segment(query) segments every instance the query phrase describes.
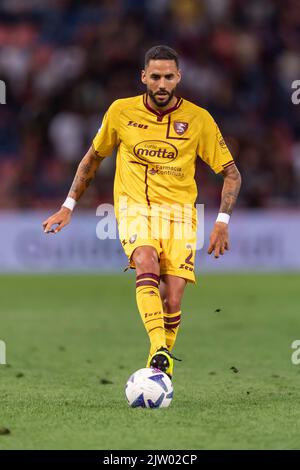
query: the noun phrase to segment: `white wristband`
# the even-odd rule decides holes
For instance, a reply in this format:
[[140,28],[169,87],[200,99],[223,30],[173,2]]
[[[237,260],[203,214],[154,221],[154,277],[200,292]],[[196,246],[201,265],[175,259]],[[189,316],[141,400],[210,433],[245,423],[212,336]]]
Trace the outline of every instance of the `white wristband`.
[[74,199],[70,197],[67,197],[63,204],[62,205],[62,206],[67,208],[71,210],[72,212],[75,207],[77,203],[78,202]]
[[226,224],[228,224],[230,219],[230,215],[226,213],[219,213],[217,217],[216,222],[222,222]]

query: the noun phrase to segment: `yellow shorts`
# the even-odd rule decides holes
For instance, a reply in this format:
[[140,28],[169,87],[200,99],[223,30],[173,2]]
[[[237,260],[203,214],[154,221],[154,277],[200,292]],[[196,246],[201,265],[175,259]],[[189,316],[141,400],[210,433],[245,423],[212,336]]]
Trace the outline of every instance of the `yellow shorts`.
[[127,216],[122,218],[119,222],[119,236],[124,250],[129,260],[129,268],[136,268],[132,259],[132,254],[137,247],[144,246],[153,246],[156,250],[158,254],[160,262],[160,275],[169,274],[184,278],[188,281],[195,283],[194,265],[196,246],[196,227],[197,225],[195,221],[185,222],[164,219],[161,217],[155,217],[140,215],[138,216]]

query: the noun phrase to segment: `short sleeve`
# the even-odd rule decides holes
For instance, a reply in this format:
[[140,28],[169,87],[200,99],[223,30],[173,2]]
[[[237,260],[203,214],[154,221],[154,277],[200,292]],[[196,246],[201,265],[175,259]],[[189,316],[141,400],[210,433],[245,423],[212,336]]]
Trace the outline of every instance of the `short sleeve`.
[[205,112],[204,120],[201,132],[200,133],[198,146],[197,153],[203,161],[204,161],[212,168],[215,173],[219,173],[229,164],[233,163],[233,158],[217,125],[212,116],[207,112]]
[[119,121],[120,113],[117,106],[117,101],[115,101],[109,108],[105,114],[101,125],[96,135],[93,140],[93,147],[97,154],[103,157],[111,155],[115,147],[119,145]]

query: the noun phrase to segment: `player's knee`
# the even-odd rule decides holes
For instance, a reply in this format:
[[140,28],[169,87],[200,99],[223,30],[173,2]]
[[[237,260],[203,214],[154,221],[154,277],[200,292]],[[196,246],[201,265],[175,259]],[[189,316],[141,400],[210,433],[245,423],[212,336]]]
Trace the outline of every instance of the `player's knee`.
[[157,251],[152,247],[149,246],[145,247],[140,247],[135,250],[132,257],[136,267],[137,275],[144,273],[152,273],[159,274],[159,264]]
[[174,292],[171,293],[163,299],[164,311],[168,313],[172,313],[177,312],[181,310],[181,296],[178,295]]

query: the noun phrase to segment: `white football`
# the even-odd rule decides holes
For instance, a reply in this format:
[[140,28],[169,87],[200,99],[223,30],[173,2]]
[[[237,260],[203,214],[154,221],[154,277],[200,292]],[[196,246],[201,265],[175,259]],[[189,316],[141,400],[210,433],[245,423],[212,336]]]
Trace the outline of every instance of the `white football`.
[[129,406],[136,408],[136,407],[149,408],[165,408],[169,406],[173,397],[173,386],[169,377],[163,372],[158,369],[148,368],[144,368],[138,370],[131,375],[128,380],[125,387],[125,393]]

